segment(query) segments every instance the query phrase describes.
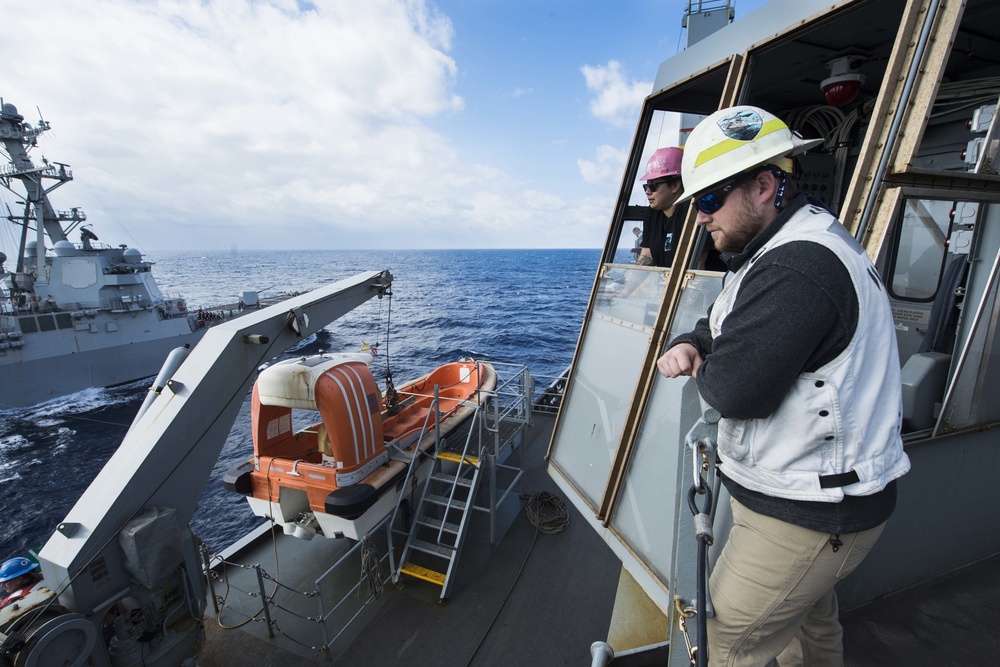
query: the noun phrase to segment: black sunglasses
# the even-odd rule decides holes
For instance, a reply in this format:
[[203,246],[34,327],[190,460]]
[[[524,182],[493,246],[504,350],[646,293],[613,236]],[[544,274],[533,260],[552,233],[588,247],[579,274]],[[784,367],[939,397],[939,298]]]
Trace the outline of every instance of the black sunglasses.
[[642,187],[645,193],[648,194],[658,189],[661,185],[674,182],[678,179],[666,179],[668,180],[655,181],[657,182],[644,183]]
[[723,206],[728,195],[735,189],[756,176],[760,171],[754,170],[743,175],[725,186],[696,198],[692,202],[692,206],[698,211],[705,214],[711,214],[716,212]]

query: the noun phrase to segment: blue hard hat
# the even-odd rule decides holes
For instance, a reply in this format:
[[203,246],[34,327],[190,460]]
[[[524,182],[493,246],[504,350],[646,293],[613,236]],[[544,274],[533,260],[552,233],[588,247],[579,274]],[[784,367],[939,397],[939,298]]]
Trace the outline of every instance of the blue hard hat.
[[0,583],[14,579],[27,573],[38,567],[38,564],[24,557],[19,557],[6,560],[0,567]]

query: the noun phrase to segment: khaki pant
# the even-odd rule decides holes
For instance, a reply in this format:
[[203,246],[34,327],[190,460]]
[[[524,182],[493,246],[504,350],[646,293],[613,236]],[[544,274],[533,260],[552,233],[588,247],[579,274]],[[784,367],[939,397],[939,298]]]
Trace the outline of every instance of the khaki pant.
[[866,531],[839,535],[843,543],[835,553],[830,543],[831,535],[811,530],[753,512],[731,499],[734,525],[711,576],[709,587],[716,615],[708,621],[709,661],[711,666],[761,667],[778,662],[779,666],[803,665],[807,667],[843,665],[842,634],[834,585],[853,571],[869,552],[881,534],[884,524]]

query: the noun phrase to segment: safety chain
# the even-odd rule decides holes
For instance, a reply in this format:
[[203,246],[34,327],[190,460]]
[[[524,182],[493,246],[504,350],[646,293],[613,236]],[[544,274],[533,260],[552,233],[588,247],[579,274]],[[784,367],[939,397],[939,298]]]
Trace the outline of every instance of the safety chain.
[[[296,593],[305,597],[314,597],[320,594],[316,591],[310,591],[304,592],[290,587],[282,583],[275,578],[262,568],[260,568],[261,576],[266,579],[285,589]],[[244,564],[220,559],[220,563],[233,567],[244,569],[255,569],[257,566],[253,564]],[[216,581],[228,583],[228,578],[224,579],[217,571],[213,570],[208,574]],[[235,589],[252,597],[259,597],[259,592],[245,591],[229,584]]]
[[697,657],[698,647],[693,645],[686,625],[686,620],[697,615],[697,610],[693,607],[684,607],[681,598],[675,597],[674,601],[675,609],[677,616],[679,629],[683,636],[686,646],[690,662],[693,666],[697,664]]
[[272,622],[272,626],[276,632],[284,637],[288,640],[304,648],[320,653],[326,653],[325,647],[319,647],[309,644],[303,642],[290,635],[279,627],[276,620]]
[[[685,442],[692,452],[692,482],[687,495],[687,503],[692,515],[697,546],[696,567],[696,600],[694,609],[679,610],[679,626],[684,633],[692,664],[698,667],[704,667],[708,660],[708,644],[707,621],[712,614],[709,598],[708,575],[708,547],[714,543],[713,525],[714,496],[719,479],[715,471],[716,453],[717,424],[721,417],[718,411],[709,406],[705,408],[702,418],[698,420],[686,437]],[[686,618],[696,617],[697,639],[693,648],[686,628]],[[698,505],[697,496],[703,497],[702,507]]]
[[[275,602],[273,598],[269,598],[268,602],[274,607],[290,615],[306,621],[318,623],[323,621],[322,619],[316,616],[304,616],[293,611]],[[275,623],[273,620],[272,625]]]

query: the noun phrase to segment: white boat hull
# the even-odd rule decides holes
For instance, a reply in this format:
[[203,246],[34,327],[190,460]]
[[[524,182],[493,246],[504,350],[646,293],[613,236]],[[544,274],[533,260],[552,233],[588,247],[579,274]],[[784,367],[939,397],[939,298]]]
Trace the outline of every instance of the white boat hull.
[[[278,502],[272,502],[250,496],[246,497],[255,515],[271,519],[276,523],[282,525],[285,533],[310,540],[308,521],[302,521],[303,514],[314,517],[322,534],[328,538],[339,538],[344,537],[354,540],[359,540],[374,529],[383,518],[394,510],[403,490],[402,480],[383,493],[376,502],[359,516],[353,519],[311,510],[305,492],[284,488]],[[420,488],[432,470],[433,459],[427,458],[414,472],[415,482],[412,488]]]

